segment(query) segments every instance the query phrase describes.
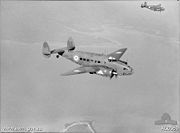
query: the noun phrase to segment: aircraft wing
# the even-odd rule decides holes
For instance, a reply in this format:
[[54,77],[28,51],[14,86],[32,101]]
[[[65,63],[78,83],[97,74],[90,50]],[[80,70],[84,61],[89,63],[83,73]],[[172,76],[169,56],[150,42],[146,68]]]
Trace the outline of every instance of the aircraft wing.
[[123,54],[124,54],[127,49],[128,48],[122,48],[124,49],[120,49],[114,52],[107,55],[108,57],[112,59],[119,60]]
[[79,67],[63,74],[60,75],[65,76],[78,74],[87,73],[92,72],[92,73],[97,71],[100,70],[98,67]]

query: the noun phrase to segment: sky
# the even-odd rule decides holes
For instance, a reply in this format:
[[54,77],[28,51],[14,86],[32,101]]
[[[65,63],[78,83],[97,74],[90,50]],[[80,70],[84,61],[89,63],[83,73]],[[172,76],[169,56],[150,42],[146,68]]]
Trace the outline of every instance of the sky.
[[[1,127],[39,127],[46,131],[61,131],[64,127],[65,123],[82,120],[94,120],[93,125],[97,132],[104,132],[115,133],[119,132],[126,133],[157,133],[161,130],[158,126],[154,125],[154,121],[160,119],[163,113],[168,112],[173,120],[179,120],[179,42],[179,19],[179,4],[177,1],[159,2],[161,1],[148,2],[151,4],[157,4],[161,3],[165,10],[164,12],[155,12],[145,9],[140,8],[141,2],[131,1],[102,1],[71,2],[30,1],[1,1],[1,87]],[[88,51],[107,54],[121,48],[127,47],[128,49],[121,59],[128,61],[129,65],[134,68],[134,75],[111,79],[95,75],[86,74],[64,77],[59,75],[80,66],[62,58],[57,59],[54,55],[49,59],[42,57],[42,45],[44,41],[48,42],[51,49],[65,47],[67,40],[70,36],[75,40],[76,50]]]

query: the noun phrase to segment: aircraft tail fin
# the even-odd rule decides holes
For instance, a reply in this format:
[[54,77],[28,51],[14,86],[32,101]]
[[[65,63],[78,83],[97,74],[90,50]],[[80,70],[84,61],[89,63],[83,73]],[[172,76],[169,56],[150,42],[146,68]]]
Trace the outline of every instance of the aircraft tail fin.
[[146,7],[147,6],[147,2],[144,2],[144,6]]
[[75,45],[73,40],[72,37],[70,37],[67,42],[67,49],[70,51],[75,49]]
[[50,47],[49,46],[47,42],[44,42],[43,45],[42,52],[45,57],[50,57],[51,55]]
[[161,7],[161,4],[158,4],[157,7]]

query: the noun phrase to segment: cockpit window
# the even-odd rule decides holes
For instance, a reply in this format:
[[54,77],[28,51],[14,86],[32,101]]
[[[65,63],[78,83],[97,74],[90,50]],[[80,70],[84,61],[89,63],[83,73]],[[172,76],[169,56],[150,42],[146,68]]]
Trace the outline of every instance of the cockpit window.
[[128,69],[124,67],[123,70],[128,70]]

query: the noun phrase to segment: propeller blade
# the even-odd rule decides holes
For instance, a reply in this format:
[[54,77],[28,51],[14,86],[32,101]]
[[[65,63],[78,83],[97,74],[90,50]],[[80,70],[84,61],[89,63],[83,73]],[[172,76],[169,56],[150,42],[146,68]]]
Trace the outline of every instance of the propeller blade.
[[112,79],[114,75],[113,72],[110,77],[110,79]]
[[110,78],[111,80],[113,77],[114,76],[117,78],[118,75],[116,71],[114,70],[112,70]]

